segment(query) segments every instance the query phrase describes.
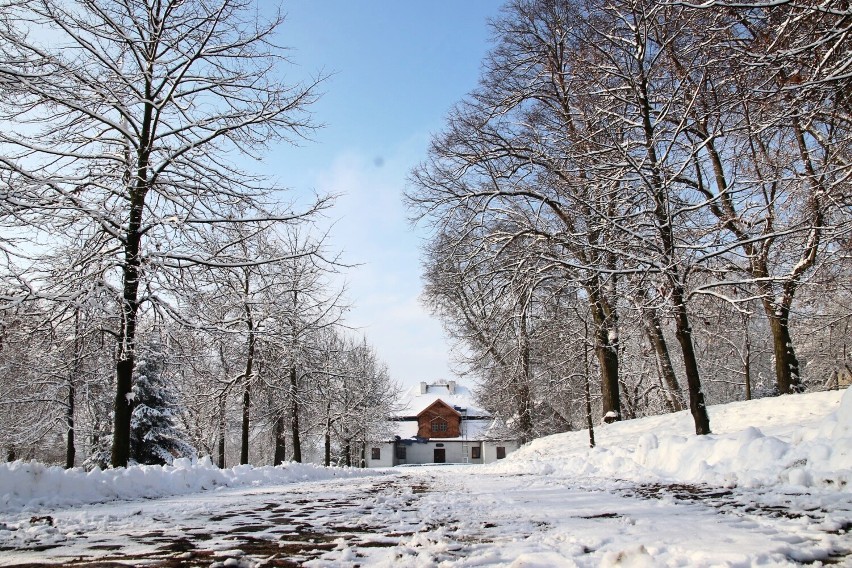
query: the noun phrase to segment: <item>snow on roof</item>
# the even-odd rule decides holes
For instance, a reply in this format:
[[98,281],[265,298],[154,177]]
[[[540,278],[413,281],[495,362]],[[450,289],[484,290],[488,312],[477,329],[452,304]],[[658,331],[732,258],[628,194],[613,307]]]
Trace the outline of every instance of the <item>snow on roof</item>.
[[453,408],[462,416],[461,427],[461,436],[456,438],[433,438],[438,441],[458,441],[462,440],[477,441],[493,439],[509,439],[503,422],[473,402],[474,397],[470,389],[453,381],[438,380],[432,383],[423,382],[409,389],[402,394],[399,409],[391,420],[389,431],[391,441],[396,437],[402,440],[411,440],[417,438],[418,424],[417,416],[439,400]]
[[402,393],[400,410],[396,414],[396,420],[392,425],[393,434],[403,440],[415,438],[418,432],[417,416],[439,400],[456,409],[462,416],[462,435],[457,438],[441,438],[440,441],[466,440],[482,440],[490,438],[501,426],[496,419],[492,418],[490,413],[474,403],[474,397],[470,389],[453,381],[438,380],[432,383],[423,382]]
[[489,412],[477,406],[474,402],[474,397],[470,389],[455,382],[439,380],[432,383],[422,382],[418,385],[412,387],[402,394],[400,410],[395,414],[399,417],[415,417],[439,399],[450,406],[456,408],[464,416],[490,416]]

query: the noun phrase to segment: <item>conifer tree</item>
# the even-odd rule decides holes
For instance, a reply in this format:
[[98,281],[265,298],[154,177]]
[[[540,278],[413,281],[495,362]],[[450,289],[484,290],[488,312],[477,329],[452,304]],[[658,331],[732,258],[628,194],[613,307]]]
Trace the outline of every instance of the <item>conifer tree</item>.
[[150,347],[140,360],[136,368],[137,378],[132,390],[133,406],[131,418],[130,458],[136,463],[150,465],[160,465],[171,464],[176,457],[196,457],[196,450],[187,440],[187,436],[178,426],[175,421],[175,415],[179,407],[177,403],[175,392],[165,376],[165,355],[158,344]]

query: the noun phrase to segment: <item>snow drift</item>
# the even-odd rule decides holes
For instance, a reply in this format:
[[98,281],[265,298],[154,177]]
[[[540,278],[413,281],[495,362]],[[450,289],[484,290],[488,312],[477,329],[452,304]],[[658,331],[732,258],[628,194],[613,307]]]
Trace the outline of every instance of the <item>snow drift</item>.
[[350,468],[324,467],[307,464],[292,463],[283,465],[258,467],[242,465],[227,469],[218,469],[207,457],[196,461],[185,458],[176,459],[171,466],[150,466],[140,465],[122,468],[86,471],[80,468],[66,470],[56,466],[48,466],[35,462],[18,461],[0,464],[0,512],[73,506],[119,500],[163,497],[225,488],[285,484],[325,479],[371,475],[375,472]]
[[486,467],[498,473],[536,473],[577,479],[583,477],[602,477],[645,482],[652,480],[749,487],[788,485],[852,491],[852,388],[847,390],[783,396],[709,407],[713,435],[694,436],[692,419],[688,411],[599,426],[595,431],[597,447],[590,450],[587,430],[551,436],[534,441],[512,454],[504,461]]

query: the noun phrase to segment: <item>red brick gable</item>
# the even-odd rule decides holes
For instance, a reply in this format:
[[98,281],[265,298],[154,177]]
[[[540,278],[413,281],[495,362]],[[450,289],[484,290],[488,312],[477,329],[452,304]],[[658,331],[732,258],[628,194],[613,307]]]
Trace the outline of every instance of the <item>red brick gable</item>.
[[439,399],[425,409],[417,416],[418,420],[418,436],[424,438],[455,438],[460,437],[460,428],[461,416],[459,412],[441,400]]

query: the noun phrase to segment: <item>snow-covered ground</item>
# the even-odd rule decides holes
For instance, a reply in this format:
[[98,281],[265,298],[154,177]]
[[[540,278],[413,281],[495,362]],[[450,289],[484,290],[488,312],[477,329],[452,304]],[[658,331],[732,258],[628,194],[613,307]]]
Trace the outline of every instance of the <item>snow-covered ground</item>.
[[538,440],[491,466],[441,466],[364,472],[297,465],[275,468],[236,468],[220,471],[206,463],[88,473],[48,468],[19,462],[0,466],[0,566],[33,563],[224,566],[524,566],[717,566],[852,565],[852,394],[834,391],[730,404],[709,409],[714,435],[696,438],[688,412],[603,426],[596,430],[598,448],[588,449],[588,432],[581,431]]
[[579,475],[638,481],[698,482],[724,486],[753,487],[778,486],[800,488],[812,487],[852,492],[852,389],[841,400],[843,390],[777,397],[708,407],[713,435],[695,437],[691,415],[684,412],[612,424],[595,430],[597,447],[589,451],[587,431],[552,436],[534,441],[491,469],[503,473],[535,473],[576,479]]
[[175,460],[172,466],[132,466],[128,468],[101,470],[97,468],[88,472],[80,468],[65,470],[59,467],[50,467],[34,462],[19,461],[0,464],[0,513],[16,511],[35,511],[121,500],[147,499],[229,488],[287,484],[328,479],[359,477],[375,473],[351,468],[328,468],[307,464],[292,463],[277,467],[256,467],[241,465],[226,469],[220,469],[213,465],[208,456],[196,462],[183,458]]

